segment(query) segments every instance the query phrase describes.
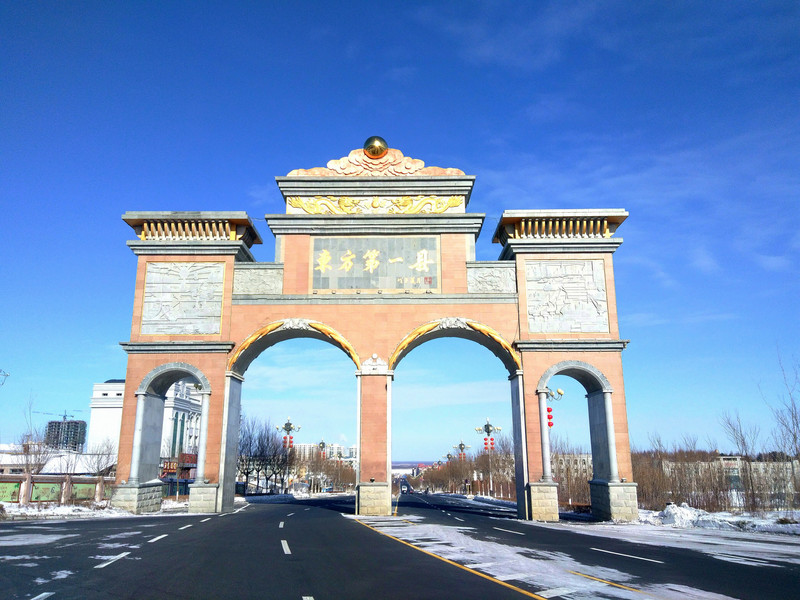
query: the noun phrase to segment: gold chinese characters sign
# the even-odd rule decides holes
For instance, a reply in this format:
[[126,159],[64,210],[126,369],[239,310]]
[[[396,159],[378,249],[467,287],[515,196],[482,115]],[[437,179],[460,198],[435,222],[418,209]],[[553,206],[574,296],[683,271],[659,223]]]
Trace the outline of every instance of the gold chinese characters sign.
[[317,237],[312,240],[311,282],[313,291],[369,291],[398,292],[413,291],[440,291],[440,263],[439,240],[437,236],[399,236],[395,237]]
[[287,197],[288,213],[321,215],[330,214],[441,214],[450,210],[463,207],[465,202],[465,198],[462,194],[446,197],[430,195],[405,196],[390,198],[376,196],[369,198],[356,198],[348,196],[322,196],[318,195],[311,197]]

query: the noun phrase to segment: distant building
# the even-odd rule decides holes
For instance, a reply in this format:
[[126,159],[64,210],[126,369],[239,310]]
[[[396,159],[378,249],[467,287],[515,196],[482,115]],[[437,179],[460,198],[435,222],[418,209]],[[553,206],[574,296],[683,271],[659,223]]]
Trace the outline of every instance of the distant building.
[[49,421],[47,425],[45,440],[45,444],[52,448],[69,450],[77,452],[82,451],[86,438],[86,434],[87,426],[85,421],[79,420],[65,420],[57,421]]
[[[162,457],[172,457],[181,453],[196,454],[199,445],[201,406],[201,397],[186,380],[174,383],[167,392],[164,407],[160,453]],[[90,408],[90,419],[87,449],[91,452],[108,444],[113,445],[114,451],[118,448],[125,388],[125,379],[111,379],[94,385]]]
[[[335,443],[325,444],[324,459],[338,459],[341,455],[341,459],[345,461],[354,461],[357,457],[357,448],[355,445],[348,447]],[[297,459],[301,461],[308,461],[320,454],[319,443],[295,443],[293,446]]]

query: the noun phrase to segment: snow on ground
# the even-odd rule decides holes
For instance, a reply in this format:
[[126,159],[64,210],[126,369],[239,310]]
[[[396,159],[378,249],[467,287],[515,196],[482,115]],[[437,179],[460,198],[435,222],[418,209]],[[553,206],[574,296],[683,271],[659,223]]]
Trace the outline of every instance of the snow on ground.
[[[504,582],[523,582],[531,586],[540,597],[567,596],[574,600],[592,600],[598,598],[633,599],[642,597],[642,592],[667,600],[728,600],[729,597],[683,586],[665,585],[643,585],[633,582],[633,576],[621,571],[595,565],[584,565],[563,552],[543,551],[496,542],[490,539],[473,537],[471,527],[459,526],[426,525],[424,518],[411,516],[401,519],[390,517],[358,517],[346,515],[390,536],[397,538],[436,555]],[[619,585],[636,586],[636,589],[612,586],[604,581],[612,581]]]

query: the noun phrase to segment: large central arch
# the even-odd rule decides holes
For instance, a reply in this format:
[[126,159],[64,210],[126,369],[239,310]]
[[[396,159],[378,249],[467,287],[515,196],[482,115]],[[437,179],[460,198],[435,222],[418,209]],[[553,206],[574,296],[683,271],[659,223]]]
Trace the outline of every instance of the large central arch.
[[593,509],[602,518],[635,518],[636,495],[631,473],[621,356],[626,342],[619,340],[612,255],[623,241],[613,235],[628,213],[621,209],[585,210],[505,210],[493,237],[503,248],[497,261],[476,261],[474,247],[485,216],[466,212],[475,178],[457,169],[430,167],[393,149],[378,157],[358,149],[324,167],[295,170],[276,181],[286,203],[286,213],[265,217],[276,243],[275,263],[256,262],[249,249],[262,241],[250,218],[242,212],[130,212],[122,216],[137,234],[128,244],[138,258],[130,342],[122,344],[129,354],[120,442],[117,504],[142,510],[142,459],[150,456],[145,436],[138,434],[137,416],[168,382],[191,375],[201,388],[204,400],[203,470],[190,491],[190,510],[229,510],[232,506],[241,386],[251,361],[272,344],[295,337],[317,338],[341,349],[354,362],[356,379],[359,463],[358,514],[391,514],[390,420],[392,371],[410,351],[426,341],[444,336],[464,338],[480,344],[497,356],[508,372],[513,413],[519,513],[522,518],[558,519],[558,505],[549,465],[549,438],[542,412],[542,396],[553,373],[568,374],[584,384],[590,399],[590,419],[597,429],[593,450],[600,465],[592,485]]

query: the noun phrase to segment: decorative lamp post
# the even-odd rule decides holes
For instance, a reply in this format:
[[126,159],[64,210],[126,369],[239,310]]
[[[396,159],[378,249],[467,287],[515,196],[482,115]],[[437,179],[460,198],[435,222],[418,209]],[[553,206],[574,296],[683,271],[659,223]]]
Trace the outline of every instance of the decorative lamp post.
[[463,440],[461,440],[459,444],[454,446],[453,447],[453,448],[458,450],[458,457],[461,461],[465,460],[465,450],[471,448],[471,446],[467,445],[464,444]]
[[287,417],[287,421],[284,425],[280,426],[275,426],[278,431],[284,430],[285,434],[283,437],[283,448],[289,449],[293,448],[293,438],[292,433],[301,429],[302,428],[291,423],[290,417]]
[[483,426],[474,428],[479,435],[484,435],[484,451],[488,454],[489,470],[489,495],[492,496],[493,492],[492,462],[491,458],[495,445],[495,441],[492,434],[496,431],[501,431],[502,427],[492,425],[488,417],[487,417],[486,422]]
[[[301,429],[302,428],[291,423],[290,417],[287,417],[287,421],[281,426],[275,426],[278,431],[284,430],[285,434],[283,437],[283,448],[288,451],[293,450],[293,437],[292,433]],[[289,461],[287,457],[286,466],[286,475],[285,479],[288,480],[289,465]],[[284,493],[288,492],[288,486],[284,489]]]

